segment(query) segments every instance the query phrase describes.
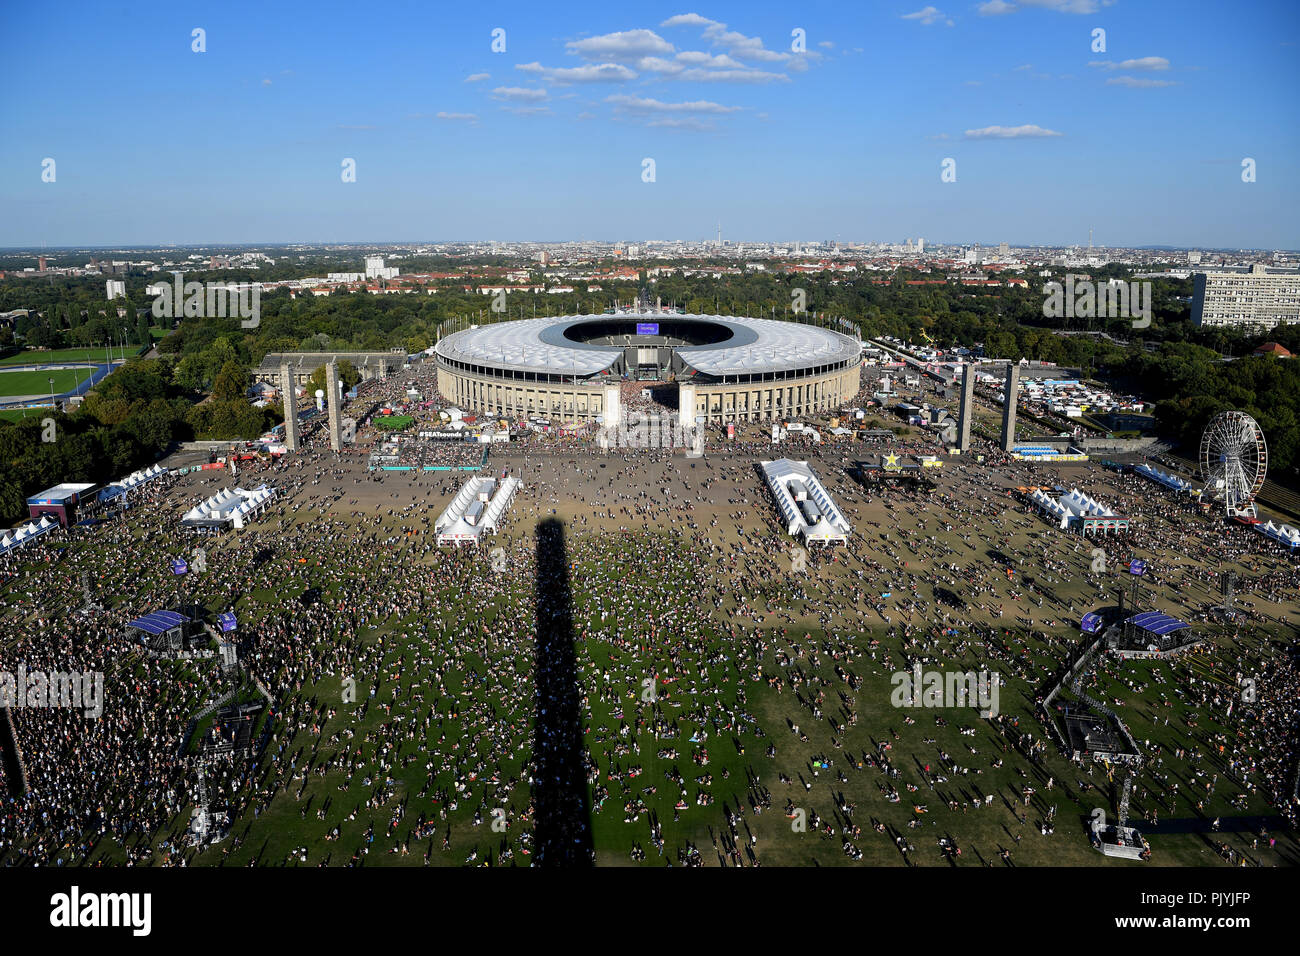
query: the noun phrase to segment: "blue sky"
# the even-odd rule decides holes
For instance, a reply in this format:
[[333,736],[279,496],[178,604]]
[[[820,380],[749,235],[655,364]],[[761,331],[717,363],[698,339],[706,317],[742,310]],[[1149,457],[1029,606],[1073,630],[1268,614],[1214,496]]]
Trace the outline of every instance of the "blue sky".
[[[720,220],[725,238],[1086,243],[1090,225],[1098,244],[1300,248],[1300,5],[1292,0],[1061,0],[615,3],[110,3],[8,4],[0,12],[0,246],[443,240],[692,239],[713,235]],[[955,159],[956,182],[941,182],[943,159]],[[356,182],[341,181],[343,159],[356,162]],[[194,28],[205,30],[206,53],[192,51]],[[1255,183],[1241,181],[1246,157],[1255,160]],[[1105,29],[1106,51],[1092,52],[1095,28]],[[45,158],[54,159],[55,182],[41,181]],[[645,158],[655,161],[655,182],[641,179]],[[504,30],[505,52],[491,49],[496,28]]]

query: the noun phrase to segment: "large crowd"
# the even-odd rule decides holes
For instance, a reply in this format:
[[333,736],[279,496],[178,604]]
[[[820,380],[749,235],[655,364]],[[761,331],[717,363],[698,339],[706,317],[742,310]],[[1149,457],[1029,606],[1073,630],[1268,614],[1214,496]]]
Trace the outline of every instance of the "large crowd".
[[[755,465],[774,451],[757,425],[689,460],[680,448],[595,449],[591,436],[540,434],[493,453],[490,469],[507,468],[524,482],[504,534],[482,550],[437,549],[431,523],[463,478],[453,473],[370,473],[361,451],[336,456],[317,421],[294,456],[253,467],[278,491],[270,511],[247,529],[195,539],[176,520],[196,500],[231,482],[222,471],[169,477],[133,494],[131,510],[97,527],[57,533],[0,563],[0,665],[107,674],[103,719],[56,707],[13,712],[30,790],[0,797],[0,862],[24,865],[217,862],[369,865],[375,853],[427,863],[583,862],[606,854],[694,867],[706,861],[742,866],[826,853],[879,861],[882,855],[1014,866],[1023,838],[1052,841],[1059,804],[1102,801],[1112,781],[1104,764],[1068,761],[1032,717],[1036,700],[1079,653],[1078,617],[1113,598],[1128,556],[1147,559],[1146,592],[1221,635],[1200,650],[1148,669],[1103,656],[1087,688],[1128,705],[1130,722],[1151,752],[1136,781],[1131,815],[1158,831],[1162,817],[1209,821],[1229,807],[1273,808],[1295,827],[1297,665],[1294,622],[1300,568],[1261,536],[1226,529],[1138,478],[1087,472],[1090,489],[1120,512],[1143,516],[1125,535],[1091,541],[1057,532],[1011,486],[1060,483],[1057,473],[987,451],[984,467],[949,465],[933,493],[854,482],[852,447],[798,440],[779,453],[809,459],[854,526],[847,546],[807,552],[785,535]],[[199,799],[195,715],[245,684],[259,684],[272,698],[258,726],[255,757],[211,760],[202,767],[208,804],[231,822],[230,835],[210,850],[190,844],[188,808]],[[148,657],[126,625],[143,612],[195,603],[237,613],[240,668]],[[907,712],[889,709],[889,674],[916,666],[997,671],[1003,712],[983,720],[972,710]],[[378,440],[366,410],[402,397],[405,381],[368,382],[350,408],[361,417],[357,449]],[[1261,863],[1279,833],[1224,844],[1235,863]],[[1217,574],[1237,570],[1235,617],[1222,625]],[[999,821],[1001,837],[966,840],[958,815]],[[168,559],[205,549],[206,571],[173,575]],[[934,450],[919,434],[895,443],[903,455]],[[813,851],[798,850],[792,819],[804,819]],[[1163,744],[1171,716],[1184,723],[1177,747]],[[1105,552],[1109,570],[1095,571],[1093,547]],[[1236,681],[1245,678],[1257,692],[1245,701]]]

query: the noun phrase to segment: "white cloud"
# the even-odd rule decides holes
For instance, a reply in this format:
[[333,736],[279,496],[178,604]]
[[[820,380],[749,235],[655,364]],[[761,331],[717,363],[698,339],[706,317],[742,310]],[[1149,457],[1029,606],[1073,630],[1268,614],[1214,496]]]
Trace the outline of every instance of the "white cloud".
[[672,16],[658,25],[663,28],[679,26],[701,26],[705,27],[716,26],[725,26],[715,21],[693,13]]
[[588,60],[622,60],[635,59],[646,56],[664,56],[672,54],[675,50],[674,46],[649,29],[635,29],[586,38],[566,43],[566,48]]
[[548,95],[545,89],[522,88],[516,87],[497,87],[492,92],[494,98],[520,102],[539,102],[546,99]]
[[[714,47],[724,51],[721,55],[697,51],[681,51],[676,58],[694,68],[677,76],[681,79],[709,82],[769,82],[774,79],[789,80],[786,76],[752,67],[748,64],[781,64],[796,72],[806,71],[810,60],[821,61],[826,55],[816,51],[806,51],[799,55],[766,48],[762,39],[729,29],[725,23],[691,13],[671,17],[661,23],[661,27],[680,26],[703,26],[702,35]],[[829,49],[835,45],[830,41],[823,41],[820,46]]]
[[464,82],[469,83],[479,82],[490,78],[490,73],[482,72],[484,73],[478,73],[472,74],[466,78]]
[[818,45],[826,49],[832,49],[836,46],[833,41],[826,40],[818,42]]
[[789,77],[784,74],[757,70],[726,70],[710,71],[696,68],[687,70],[678,75],[680,79],[693,81],[706,82],[766,83],[774,81],[789,82]]
[[1162,57],[1150,56],[1141,58],[1125,60],[1117,63],[1112,61],[1090,61],[1088,66],[1101,68],[1107,70],[1133,70],[1164,71],[1170,68],[1169,60]]
[[[760,46],[746,48],[733,48],[729,51],[739,57],[769,63],[777,63],[786,62],[794,59],[794,54],[775,51],[766,49]],[[803,56],[816,57],[821,55],[814,52],[805,52]],[[761,44],[761,40],[756,41]]]
[[989,2],[982,3],[978,7],[978,11],[981,16],[994,16],[1003,15],[1015,12],[1017,9],[1014,4],[1010,3],[1005,0],[989,0]]
[[963,136],[967,139],[1001,139],[1055,137],[1063,134],[1031,124],[1027,124],[1016,127],[991,126],[980,129],[966,130]]
[[463,113],[439,111],[436,115],[436,118],[444,120],[477,122],[478,118],[477,115],[472,113]]
[[621,64],[607,63],[595,64],[573,68],[545,68],[538,62],[516,65],[516,69],[533,74],[547,82],[559,84],[601,82],[624,82],[634,79],[638,76],[636,72]]
[[606,97],[606,102],[631,112],[642,113],[685,113],[708,114],[725,114],[739,111],[744,108],[737,106],[729,106],[706,100],[700,100],[688,102],[670,103],[648,98],[619,94]]
[[676,54],[676,59],[681,62],[692,66],[718,68],[745,69],[744,65],[726,54],[712,54],[702,51],[683,51]]
[[919,11],[901,16],[902,19],[915,20],[919,20],[922,25],[931,25],[946,17],[943,13],[933,6],[927,6]]
[[644,57],[636,62],[636,68],[644,72],[657,73],[671,75],[681,73],[686,68],[680,63],[658,57]]
[[1151,88],[1166,87],[1177,85],[1174,81],[1160,80],[1149,78],[1140,78],[1129,76],[1107,78],[1106,85],[1114,85],[1132,88]]
[[1033,64],[1024,64],[1014,68],[1013,72],[1020,71],[1028,71],[1033,69]]
[[551,115],[552,112],[548,106],[508,106],[501,106],[502,110],[518,115],[528,116],[531,115]]

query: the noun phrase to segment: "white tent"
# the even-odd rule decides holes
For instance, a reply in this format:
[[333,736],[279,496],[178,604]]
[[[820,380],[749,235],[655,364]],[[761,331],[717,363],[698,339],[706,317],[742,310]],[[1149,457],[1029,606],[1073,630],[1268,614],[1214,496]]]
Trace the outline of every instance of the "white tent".
[[[789,535],[802,534],[806,543],[816,542],[824,544],[835,542],[845,543],[852,527],[806,461],[780,460],[764,461],[760,464]],[[795,498],[800,498],[816,507],[810,512],[816,516],[811,520],[799,506]]]

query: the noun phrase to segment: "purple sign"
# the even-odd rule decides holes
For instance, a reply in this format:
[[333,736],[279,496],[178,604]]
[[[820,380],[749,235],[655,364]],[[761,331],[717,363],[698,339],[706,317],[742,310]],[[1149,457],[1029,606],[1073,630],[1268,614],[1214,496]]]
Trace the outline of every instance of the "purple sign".
[[637,323],[636,330],[636,335],[659,335],[659,323]]

